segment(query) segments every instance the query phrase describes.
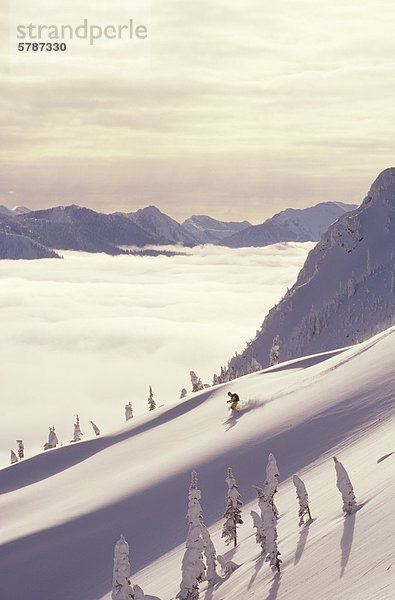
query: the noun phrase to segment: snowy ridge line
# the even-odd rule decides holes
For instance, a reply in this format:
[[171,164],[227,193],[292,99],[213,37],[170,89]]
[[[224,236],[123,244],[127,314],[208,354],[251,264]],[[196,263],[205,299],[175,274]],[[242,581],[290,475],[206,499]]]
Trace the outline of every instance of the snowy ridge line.
[[394,324],[395,306],[394,298],[395,280],[394,264],[395,252],[393,242],[395,231],[395,167],[383,171],[374,182],[360,207],[342,216],[329,227],[313,250],[311,250],[293,286],[277,304],[267,314],[260,328],[241,354],[236,353],[221,372],[223,380],[232,379],[243,374],[256,370],[256,362],[265,367],[270,364],[273,344],[278,340],[280,358],[284,360],[366,340],[377,333]]
[[[119,433],[107,434],[78,442],[78,445],[68,444],[28,457],[14,465],[8,465],[0,470],[1,477],[0,482],[0,494],[6,494],[26,485],[30,485],[54,475],[58,472],[72,467],[109,448],[114,445],[140,435],[155,428],[163,425],[167,422],[197,408],[208,399],[207,389],[194,394],[180,403],[157,408],[154,414],[140,415],[134,418],[133,422],[123,427]],[[47,464],[48,469],[43,478],[35,470],[35,465]],[[9,481],[13,482],[11,487]],[[201,398],[202,394],[206,397]]]
[[350,356],[346,355],[343,361],[340,362],[334,366],[329,368],[328,371],[338,368],[346,364],[351,360],[356,357],[364,353],[372,348],[382,340],[390,336],[395,333],[395,326],[391,325],[389,328],[384,331],[378,333],[370,339],[368,343],[357,345],[358,350]]

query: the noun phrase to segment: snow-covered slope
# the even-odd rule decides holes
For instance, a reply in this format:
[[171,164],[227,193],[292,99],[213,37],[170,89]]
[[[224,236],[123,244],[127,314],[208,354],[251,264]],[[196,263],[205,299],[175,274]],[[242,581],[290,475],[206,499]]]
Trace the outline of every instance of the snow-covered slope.
[[17,215],[26,214],[32,211],[28,207],[22,206],[17,206],[12,209],[13,213]]
[[149,206],[135,212],[126,214],[128,217],[146,232],[155,238],[156,243],[161,244],[174,244],[181,243],[187,245],[196,245],[197,241],[196,237],[192,235],[176,221],[162,212],[156,206]]
[[269,356],[274,337],[278,335],[280,339],[280,359],[285,360],[306,354],[327,350],[363,340],[391,325],[395,320],[395,167],[384,171],[378,176],[360,207],[342,217],[328,229],[317,245],[309,254],[296,282],[279,304],[272,309],[264,320],[261,330],[241,356],[237,356],[230,361],[228,376],[242,372],[253,356],[263,366],[269,365]]
[[88,252],[105,252],[109,254],[120,254],[124,252],[118,248],[122,245],[134,245],[139,247],[155,242],[155,236],[150,235],[135,223],[124,215],[100,213],[87,208],[74,205],[53,207],[49,209],[34,211],[19,215],[16,221],[30,228],[32,234],[40,239],[46,245],[52,248],[68,250],[80,250]]
[[6,215],[9,216],[13,216],[23,214],[30,212],[30,209],[26,207],[22,206],[17,206],[12,209],[10,209],[3,205],[0,205],[0,214]]
[[0,205],[0,214],[6,215],[8,216],[12,216],[13,214],[12,210],[3,205]]
[[0,231],[0,259],[13,259],[11,260],[21,259],[28,260],[46,258],[59,258],[59,255],[50,249],[28,237],[24,235],[12,233],[8,233]]
[[198,243],[204,244],[207,243],[218,244],[225,238],[252,226],[248,221],[236,222],[226,222],[220,221],[206,215],[194,215],[182,223],[183,230],[188,232],[196,239]]
[[[362,597],[372,600],[389,600],[395,596],[395,567],[393,497],[395,406],[392,399],[395,381],[395,329],[390,329],[377,337],[345,351],[304,358],[199,393],[139,418],[118,432],[44,453],[1,471],[1,497],[0,598],[6,600],[109,600],[114,544],[122,532],[130,544],[134,583],[141,585],[146,593],[167,600],[173,599],[178,591],[186,531],[185,517],[191,468],[198,470],[204,516],[218,550],[240,565],[236,572],[207,591],[201,584],[201,600],[270,600],[356,600]],[[268,453],[275,453],[282,478],[276,499],[280,512],[278,544],[283,562],[281,576],[274,576],[259,554],[249,513],[256,506],[252,484],[262,485]],[[238,548],[227,552],[220,537],[226,490],[226,467],[232,466],[245,504]],[[349,471],[360,508],[353,516],[343,518],[332,458],[335,453]],[[290,478],[295,471],[306,481],[314,520],[310,525],[299,530],[295,495]],[[230,388],[241,396],[241,412],[235,416],[227,417],[226,394]]]
[[263,246],[280,242],[295,241],[303,242],[310,241],[318,241],[329,226],[345,213],[355,209],[357,205],[346,204],[338,202],[324,202],[312,207],[301,209],[289,208],[275,215],[261,224],[249,227],[224,239],[222,244],[231,247]]

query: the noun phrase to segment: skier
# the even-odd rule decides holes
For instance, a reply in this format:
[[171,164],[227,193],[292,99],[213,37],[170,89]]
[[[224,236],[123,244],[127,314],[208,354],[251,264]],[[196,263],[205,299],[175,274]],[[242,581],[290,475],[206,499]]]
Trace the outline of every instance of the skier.
[[226,401],[231,404],[231,407],[229,407],[233,410],[237,410],[237,405],[240,400],[238,395],[229,391],[227,396],[231,397]]

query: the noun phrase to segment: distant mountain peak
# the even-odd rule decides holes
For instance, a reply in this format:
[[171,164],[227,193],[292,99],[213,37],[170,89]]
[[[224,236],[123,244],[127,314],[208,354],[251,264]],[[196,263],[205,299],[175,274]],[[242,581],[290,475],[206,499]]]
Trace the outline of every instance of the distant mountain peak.
[[261,224],[248,227],[223,240],[222,244],[231,247],[258,247],[278,243],[292,241],[297,242],[318,241],[325,230],[334,222],[346,212],[354,210],[357,206],[334,202],[323,202],[311,207],[297,209],[293,208],[288,208],[276,214]]

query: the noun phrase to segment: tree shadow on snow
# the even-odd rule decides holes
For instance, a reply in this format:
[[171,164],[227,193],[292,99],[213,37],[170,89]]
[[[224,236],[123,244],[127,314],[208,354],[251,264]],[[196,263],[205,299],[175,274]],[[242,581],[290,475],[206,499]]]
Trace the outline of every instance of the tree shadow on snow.
[[249,590],[252,586],[257,577],[258,574],[262,567],[264,563],[264,556],[260,556],[260,558],[256,561],[255,565],[254,570],[255,571],[250,580],[248,584],[248,588]]
[[217,583],[215,586],[210,586],[207,590],[204,597],[204,600],[212,600],[213,596],[214,590],[218,585]]
[[343,577],[346,567],[348,563],[351,552],[353,541],[355,526],[356,518],[356,514],[355,512],[350,515],[347,515],[344,519],[344,523],[343,534],[341,540],[341,572],[340,577]]
[[311,519],[304,525],[300,532],[294,559],[294,565],[297,565],[301,558],[306,544],[309,532],[309,526],[317,519]]
[[344,521],[343,534],[341,540],[341,549],[342,553],[341,560],[341,572],[340,577],[343,577],[344,573],[350,557],[353,541],[355,527],[356,521],[356,514],[370,501],[366,499],[366,501],[356,506],[353,513],[344,517]]
[[381,463],[382,462],[387,459],[394,454],[395,454],[395,452],[390,452],[392,453],[389,453],[381,457],[377,460],[377,464]]
[[227,562],[228,561],[233,560],[235,554],[238,547],[234,547],[227,551],[228,552],[223,553],[223,556]]
[[269,596],[268,594],[267,600],[276,600],[278,595],[279,588],[281,583],[281,573],[275,573],[273,577],[273,581],[271,587],[269,591]]

